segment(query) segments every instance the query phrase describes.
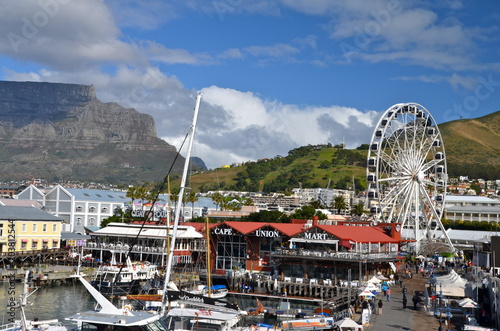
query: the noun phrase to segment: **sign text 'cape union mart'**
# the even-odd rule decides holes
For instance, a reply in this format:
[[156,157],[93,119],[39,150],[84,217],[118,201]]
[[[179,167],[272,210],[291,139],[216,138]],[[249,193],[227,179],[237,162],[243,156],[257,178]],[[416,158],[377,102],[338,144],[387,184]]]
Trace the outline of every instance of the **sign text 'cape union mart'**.
[[[260,237],[277,238],[281,237],[279,230],[265,230],[259,229],[254,232],[255,236]],[[305,232],[303,235],[304,239],[317,240],[327,240],[330,236],[326,233],[315,233]],[[220,235],[233,236],[233,228],[215,228],[214,231],[215,234]]]
[[[260,237],[276,238],[281,237],[280,232],[277,230],[263,230],[259,229],[254,232],[255,236]],[[214,233],[218,235],[225,235],[229,236],[233,235],[233,229],[231,228],[214,228]]]

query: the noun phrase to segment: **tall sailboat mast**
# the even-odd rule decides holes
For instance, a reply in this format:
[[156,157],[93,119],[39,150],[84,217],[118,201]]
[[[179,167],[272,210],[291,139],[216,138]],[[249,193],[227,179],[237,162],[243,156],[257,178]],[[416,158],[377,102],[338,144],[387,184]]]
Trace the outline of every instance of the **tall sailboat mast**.
[[185,157],[185,161],[178,198],[177,205],[175,211],[174,221],[171,240],[170,245],[168,252],[168,258],[165,275],[164,290],[164,295],[162,303],[162,314],[165,314],[166,304],[166,295],[170,278],[173,261],[173,254],[175,247],[177,230],[179,223],[180,215],[183,199],[184,194],[185,186],[189,165],[194,138],[198,115],[199,108],[201,100],[201,92],[199,92],[197,96],[194,112],[192,124],[190,130],[190,134],[186,158]]

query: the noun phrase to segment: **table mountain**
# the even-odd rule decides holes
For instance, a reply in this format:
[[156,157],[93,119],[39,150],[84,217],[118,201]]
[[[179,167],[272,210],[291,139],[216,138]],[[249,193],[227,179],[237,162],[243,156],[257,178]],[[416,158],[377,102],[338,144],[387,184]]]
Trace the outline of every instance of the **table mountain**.
[[[94,86],[56,83],[22,82],[14,82],[0,81],[0,181],[43,178],[49,181],[64,180],[92,181],[106,183],[140,183],[144,181],[158,181],[163,179],[175,157],[176,148],[156,136],[155,121],[150,115],[140,113],[133,109],[125,108],[116,103],[103,103],[96,97]],[[180,173],[185,159],[179,155],[174,168],[174,172]]]

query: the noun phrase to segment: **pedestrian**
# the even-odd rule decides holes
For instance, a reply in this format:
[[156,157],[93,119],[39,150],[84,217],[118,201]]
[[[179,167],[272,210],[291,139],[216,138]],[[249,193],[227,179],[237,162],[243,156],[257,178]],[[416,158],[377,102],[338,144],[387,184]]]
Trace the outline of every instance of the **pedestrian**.
[[404,286],[402,292],[405,297],[407,293],[407,288],[405,287]]
[[440,324],[438,328],[438,331],[444,331],[444,330],[441,323]]
[[391,290],[389,287],[386,292],[387,301],[390,301]]
[[403,305],[403,309],[406,309],[407,304],[407,300],[406,296],[404,296],[402,301]]
[[377,313],[378,315],[382,315],[383,301],[384,300],[379,300],[378,303],[378,309]]
[[416,295],[414,295],[412,299],[415,311],[416,309],[417,311],[417,307],[418,299]]

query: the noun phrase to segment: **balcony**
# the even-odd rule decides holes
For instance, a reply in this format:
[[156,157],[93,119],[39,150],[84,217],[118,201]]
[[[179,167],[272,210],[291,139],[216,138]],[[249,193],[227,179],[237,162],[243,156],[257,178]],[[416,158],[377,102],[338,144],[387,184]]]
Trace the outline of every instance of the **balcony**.
[[308,259],[335,260],[360,261],[375,261],[396,260],[397,253],[395,252],[362,253],[352,252],[339,252],[317,251],[304,250],[290,249],[279,249],[270,253],[272,257],[299,257]]

